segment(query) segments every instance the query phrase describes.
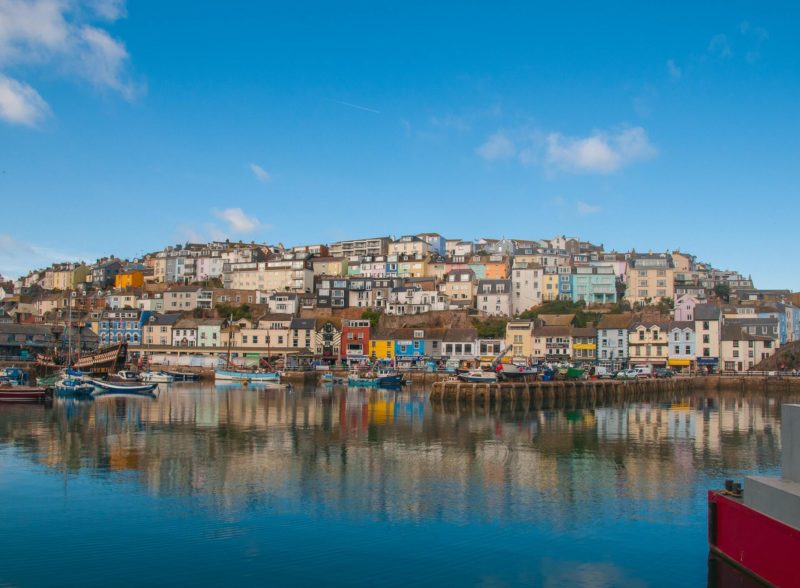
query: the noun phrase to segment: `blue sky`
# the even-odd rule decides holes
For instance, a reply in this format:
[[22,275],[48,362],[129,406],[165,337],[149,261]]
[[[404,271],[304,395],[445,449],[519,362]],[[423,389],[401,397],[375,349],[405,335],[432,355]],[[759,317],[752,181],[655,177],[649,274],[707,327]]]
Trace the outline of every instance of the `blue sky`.
[[661,250],[681,247],[718,266],[752,274],[758,286],[800,289],[796,245],[800,110],[800,50],[795,31],[800,11],[796,4],[747,2],[669,3],[657,10],[648,3],[521,3],[227,2],[129,2],[110,0],[3,0],[0,5],[0,271],[8,276],[62,257],[133,256],[187,239],[226,237],[290,245],[372,235],[438,231],[448,237],[504,236],[529,239],[571,234],[618,249]]

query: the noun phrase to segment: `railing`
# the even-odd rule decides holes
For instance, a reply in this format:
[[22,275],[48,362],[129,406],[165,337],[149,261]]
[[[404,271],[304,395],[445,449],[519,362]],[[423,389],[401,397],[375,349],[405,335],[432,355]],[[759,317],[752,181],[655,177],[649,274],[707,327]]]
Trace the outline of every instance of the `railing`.
[[739,372],[730,370],[722,370],[717,373],[712,375],[727,377],[763,377],[790,378],[800,378],[800,370],[789,371],[771,370],[752,370]]

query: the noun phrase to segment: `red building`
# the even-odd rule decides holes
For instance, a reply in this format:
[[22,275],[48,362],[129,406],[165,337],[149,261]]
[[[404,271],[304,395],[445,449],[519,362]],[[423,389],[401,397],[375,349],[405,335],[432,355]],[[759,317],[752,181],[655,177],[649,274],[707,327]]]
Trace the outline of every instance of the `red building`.
[[358,363],[368,360],[369,356],[370,326],[370,321],[361,319],[355,320],[342,320],[342,328],[340,352],[341,359],[349,364]]

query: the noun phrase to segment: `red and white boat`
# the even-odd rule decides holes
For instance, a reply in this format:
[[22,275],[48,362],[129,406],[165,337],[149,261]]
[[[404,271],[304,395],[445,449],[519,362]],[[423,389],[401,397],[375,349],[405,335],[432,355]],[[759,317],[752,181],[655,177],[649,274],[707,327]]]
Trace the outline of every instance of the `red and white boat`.
[[727,480],[725,490],[708,492],[708,533],[711,552],[745,570],[767,585],[782,587],[800,587],[800,573],[797,562],[800,557],[800,405],[784,405],[782,409],[781,435],[782,449],[782,478],[746,476],[744,487]]
[[40,402],[44,401],[47,395],[47,388],[43,387],[21,386],[0,386],[0,402]]

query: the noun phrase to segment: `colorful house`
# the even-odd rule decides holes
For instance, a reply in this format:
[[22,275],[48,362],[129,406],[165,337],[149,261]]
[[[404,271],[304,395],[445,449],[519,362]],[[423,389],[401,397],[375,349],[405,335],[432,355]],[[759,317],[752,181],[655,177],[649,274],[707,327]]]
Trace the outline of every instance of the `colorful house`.
[[370,359],[375,360],[389,360],[394,359],[395,343],[393,331],[388,329],[376,329],[371,335],[369,343],[370,355]]
[[362,361],[369,358],[370,350],[370,340],[371,324],[369,320],[358,319],[342,320],[342,325],[340,355],[341,360],[349,363]]
[[136,270],[117,274],[115,277],[115,288],[141,288],[144,284],[144,276],[143,272]]
[[397,361],[408,361],[413,362],[425,357],[425,333],[424,329],[407,328],[394,329],[394,353]]

